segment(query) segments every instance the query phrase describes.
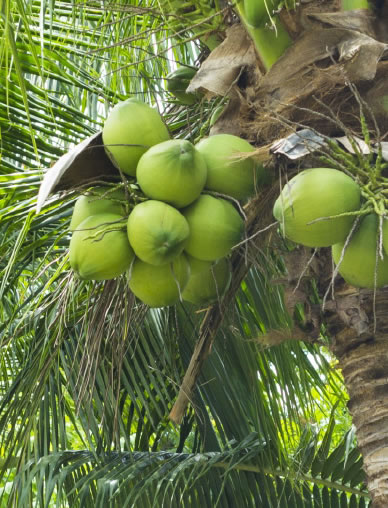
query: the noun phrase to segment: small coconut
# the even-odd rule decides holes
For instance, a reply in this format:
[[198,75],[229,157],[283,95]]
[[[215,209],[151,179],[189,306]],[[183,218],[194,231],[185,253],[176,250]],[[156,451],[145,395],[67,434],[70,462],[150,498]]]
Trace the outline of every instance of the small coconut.
[[182,212],[188,223],[190,232],[189,237],[185,246],[185,251],[192,256],[201,260],[213,261],[219,258],[225,257],[237,243],[241,240],[244,229],[244,223],[242,218],[234,206],[228,201],[224,199],[202,194],[195,202],[182,210]]
[[209,122],[209,126],[212,127],[213,127],[218,120],[221,115],[226,108],[226,105],[224,104],[216,107],[211,116]]
[[235,199],[242,200],[252,196],[255,192],[257,187],[263,179],[265,171],[262,165],[257,164],[252,158],[247,158],[246,154],[254,151],[254,147],[246,140],[230,134],[218,134],[202,139],[196,146],[197,150],[204,156],[208,170],[205,188],[211,190],[234,197]]
[[[358,228],[353,234],[344,252],[343,258],[339,266],[339,272],[348,283],[354,286],[364,288],[374,288],[375,284],[375,278],[377,247],[379,240],[379,220],[376,214],[370,214],[362,218]],[[388,284],[388,255],[385,255],[383,260],[378,256],[376,289]],[[345,241],[332,245],[332,253],[334,262],[338,265],[340,259],[345,245]]]
[[154,265],[162,265],[170,262],[182,252],[189,237],[189,227],[187,222],[183,215],[175,208],[163,202],[155,200],[149,200],[135,206],[129,216],[127,226],[128,239],[136,255],[144,262]]
[[109,213],[118,214],[124,216],[126,212],[126,207],[125,192],[120,189],[111,191],[109,187],[99,187],[88,191],[87,193],[81,196],[76,200],[69,229],[73,231],[88,217],[94,215],[104,213]]
[[143,192],[152,199],[164,201],[178,208],[186,206],[198,198],[205,184],[207,173],[206,163],[201,154],[197,151],[192,143],[186,140],[168,140],[152,147],[140,158],[136,172],[137,180]]
[[205,305],[211,303],[220,299],[228,288],[231,280],[231,267],[227,258],[222,258],[215,262],[199,260],[188,255],[190,267],[190,278],[182,294],[183,300],[190,302],[197,305]]
[[158,111],[145,103],[135,99],[129,99],[119,103],[111,110],[104,124],[102,135],[105,150],[112,161],[123,172],[131,176],[135,176],[137,163],[141,156],[152,146],[158,143],[168,140],[170,136],[166,127]]
[[115,278],[127,270],[130,266],[134,258],[134,253],[129,243],[125,230],[125,223],[122,222],[122,216],[117,214],[103,213],[87,217],[77,228],[73,233],[70,243],[70,265],[80,278],[90,280],[102,280]]
[[188,67],[181,67],[169,73],[166,77],[166,86],[168,91],[181,103],[186,105],[190,105],[194,104],[200,100],[201,96],[200,94],[187,92],[185,91],[196,74],[198,70]]
[[316,220],[358,210],[360,208],[361,192],[359,185],[349,176],[342,172],[331,168],[314,168],[302,171],[290,180],[284,187],[273,208],[273,213],[278,222],[283,235],[294,242],[311,247],[325,247],[343,241],[349,232],[354,220],[354,216],[346,216],[321,220],[311,223]]
[[190,275],[190,266],[184,254],[181,254],[170,263],[160,266],[151,265],[140,260],[136,259],[133,265],[129,282],[129,286],[133,293],[144,303],[152,307],[161,307],[173,305],[180,300],[180,296],[186,285]]

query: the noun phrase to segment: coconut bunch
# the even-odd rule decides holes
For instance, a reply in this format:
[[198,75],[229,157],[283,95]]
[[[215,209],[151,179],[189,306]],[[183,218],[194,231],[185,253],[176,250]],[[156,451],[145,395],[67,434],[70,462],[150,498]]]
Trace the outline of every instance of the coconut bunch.
[[130,98],[114,107],[105,122],[102,135],[106,152],[120,172],[127,175],[132,182],[128,201],[123,190],[96,189],[76,201],[70,228],[73,232],[70,247],[70,264],[77,274],[83,279],[102,280],[116,277],[129,270],[129,288],[142,301],[152,307],[170,306],[182,299],[195,304],[207,304],[219,299],[229,286],[231,274],[229,256],[234,246],[240,242],[244,233],[244,222],[237,205],[253,194],[264,173],[263,167],[256,164],[249,155],[254,149],[247,141],[232,135],[218,135],[207,138],[194,145],[187,140],[171,139],[159,113],[146,104]]
[[353,177],[339,170],[331,168],[315,168],[304,170],[291,179],[284,187],[274,205],[273,214],[278,221],[281,234],[290,240],[309,247],[331,247],[333,259],[337,266],[337,270],[349,284],[362,288],[379,288],[388,284],[388,224],[385,215],[387,184],[377,168],[372,167]]

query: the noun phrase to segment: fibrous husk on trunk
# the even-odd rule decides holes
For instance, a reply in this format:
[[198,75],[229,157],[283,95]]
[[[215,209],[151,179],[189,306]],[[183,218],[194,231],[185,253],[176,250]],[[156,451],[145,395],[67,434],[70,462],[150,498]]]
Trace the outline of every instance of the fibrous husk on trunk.
[[[338,126],[330,116],[335,116],[353,132],[360,133],[359,106],[348,84],[352,83],[359,89],[361,96],[367,94],[374,85],[374,79],[385,72],[385,62],[380,62],[387,46],[364,34],[343,28],[329,28],[305,32],[258,83],[253,97],[248,97],[243,113],[246,119],[245,135],[259,144],[267,143],[296,127],[300,123],[314,128],[321,133],[331,136],[339,134]],[[384,114],[384,121],[388,126],[388,117]]]
[[362,454],[367,483],[373,501],[372,508],[386,508],[388,504],[388,342],[388,288],[380,290],[374,294],[373,290],[357,289],[344,283],[336,291],[335,300],[329,301],[324,314],[325,323],[333,341],[331,349],[338,361],[338,366],[342,371],[350,399],[348,405],[356,430],[358,445]]
[[[349,396],[348,407],[353,419],[359,448],[362,453],[366,484],[371,495],[373,508],[386,508],[388,504],[388,314],[388,287],[378,291],[356,288],[346,283],[342,278],[338,278],[330,294],[326,295],[331,280],[332,264],[329,249],[322,249],[318,252],[301,247],[284,256],[288,272],[288,278],[275,282],[283,282],[286,287],[285,294],[287,307],[291,314],[296,303],[304,305],[306,315],[305,330],[295,325],[294,329],[289,331],[272,331],[260,340],[264,345],[269,346],[288,340],[319,341],[322,322],[330,339],[330,349],[337,360],[336,368],[341,369]],[[317,288],[322,300],[327,296],[324,305],[311,303],[311,278],[317,282]]]
[[216,96],[229,97],[230,99],[221,116],[212,129],[210,134],[224,133],[233,134],[239,136],[241,132],[240,120],[241,114],[240,109],[243,98],[241,91],[254,87],[261,74],[258,66],[259,61],[249,37],[242,25],[235,24],[227,32],[227,36],[221,45],[216,48],[202,64],[187,90],[194,93],[199,92],[208,98]]
[[232,27],[223,43],[202,65],[188,89],[193,92],[200,91],[208,96],[218,95],[231,97],[230,105],[213,128],[212,134],[218,132],[230,132],[245,137],[257,146],[268,144],[292,131],[300,122],[328,135],[338,135],[340,131],[328,114],[328,109],[355,133],[360,133],[359,116],[359,106],[348,84],[356,85],[361,95],[371,102],[373,111],[382,123],[382,130],[388,126],[388,113],[380,108],[385,94],[386,62],[381,61],[388,50],[387,45],[374,39],[370,12],[358,17],[356,12],[346,16],[342,13],[311,13],[304,18],[309,20],[308,27],[294,43],[264,76],[259,71],[259,62],[255,55],[252,43],[240,25]]

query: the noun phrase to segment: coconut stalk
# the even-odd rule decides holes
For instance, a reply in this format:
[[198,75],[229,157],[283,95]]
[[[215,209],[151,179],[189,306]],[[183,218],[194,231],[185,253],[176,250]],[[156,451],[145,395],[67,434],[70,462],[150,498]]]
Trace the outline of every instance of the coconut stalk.
[[285,27],[277,16],[270,18],[268,25],[261,27],[254,27],[247,22],[242,1],[235,6],[240,18],[243,23],[253,42],[256,50],[265,70],[269,70],[273,65],[282,55],[287,48],[291,46],[292,41]]
[[360,9],[370,9],[369,1],[365,0],[341,0],[341,10],[344,11],[348,11]]
[[[181,423],[187,408],[193,397],[193,393],[204,362],[210,353],[211,348],[226,311],[241,283],[247,274],[251,266],[251,262],[246,258],[246,251],[243,245],[243,249],[237,249],[232,258],[232,280],[230,288],[219,302],[208,309],[201,325],[199,335],[189,365],[183,378],[177,398],[169,415],[170,420],[177,425]],[[278,186],[277,184],[259,195],[251,201],[246,209],[246,230],[247,238],[256,233],[262,228],[262,224],[272,222],[272,209],[273,203],[278,193]],[[266,228],[259,237],[261,246],[265,245],[271,232],[271,228]]]

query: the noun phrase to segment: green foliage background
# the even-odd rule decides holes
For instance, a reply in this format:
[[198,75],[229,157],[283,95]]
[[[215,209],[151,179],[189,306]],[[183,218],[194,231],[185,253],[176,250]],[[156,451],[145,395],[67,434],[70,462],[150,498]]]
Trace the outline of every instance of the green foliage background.
[[138,97],[160,109],[174,137],[195,141],[208,132],[209,119],[221,100],[201,101],[190,107],[179,106],[165,90],[164,77],[178,65],[196,66],[220,40],[214,29],[222,28],[221,4],[205,2],[186,2],[196,7],[182,14],[182,5],[169,1],[125,1],[121,3],[9,0],[0,2],[0,303],[0,506],[8,507],[40,506],[101,507],[149,506],[294,507],[365,506],[368,501],[360,457],[353,434],[341,378],[324,346],[313,346],[294,340],[268,349],[262,344],[266,330],[290,326],[280,288],[268,282],[278,270],[264,253],[241,286],[218,333],[211,355],[205,364],[192,404],[179,428],[172,425],[168,418],[193,349],[203,314],[185,303],[169,309],[150,310],[134,301],[125,277],[103,283],[76,281],[68,265],[69,221],[77,191],[52,195],[41,213],[35,214],[36,196],[45,171],[74,145],[99,130],[112,105],[130,96]]

